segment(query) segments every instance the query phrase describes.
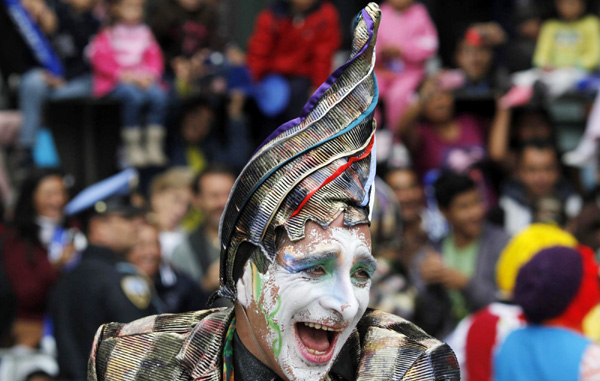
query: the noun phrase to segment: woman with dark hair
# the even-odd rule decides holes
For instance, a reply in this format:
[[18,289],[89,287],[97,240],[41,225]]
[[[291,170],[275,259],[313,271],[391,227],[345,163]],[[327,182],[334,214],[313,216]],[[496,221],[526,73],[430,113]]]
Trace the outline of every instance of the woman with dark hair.
[[35,347],[39,344],[42,334],[43,318],[49,289],[58,278],[64,265],[70,261],[75,251],[73,242],[65,242],[64,218],[63,210],[68,198],[66,187],[60,170],[40,169],[34,172],[24,181],[14,213],[14,217],[4,235],[2,245],[2,258],[5,270],[16,298],[16,314],[12,329],[14,344]]
[[396,127],[396,132],[411,154],[415,169],[421,179],[429,170],[441,168],[449,168],[460,171],[481,160],[487,156],[487,149],[485,131],[485,125],[482,120],[470,114],[456,114],[454,91],[460,83],[451,72],[442,72],[425,80],[421,87],[418,97],[402,116]]

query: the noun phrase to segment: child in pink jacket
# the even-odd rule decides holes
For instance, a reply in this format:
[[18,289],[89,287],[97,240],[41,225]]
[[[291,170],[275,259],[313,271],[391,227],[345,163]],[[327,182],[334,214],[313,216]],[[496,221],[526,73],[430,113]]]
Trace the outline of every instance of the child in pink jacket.
[[388,129],[393,130],[407,106],[410,98],[424,77],[426,61],[437,53],[438,45],[438,38],[436,29],[425,7],[411,0],[388,0],[381,6],[382,16],[377,39],[377,55],[376,72],[380,95],[385,103],[385,120]]
[[[122,115],[123,123],[122,138],[125,143],[128,163],[133,166],[156,165],[166,165],[166,157],[163,151],[163,144],[165,136],[164,122],[167,103],[167,97],[159,82],[164,68],[162,53],[151,31],[142,21],[144,13],[144,0],[111,0],[109,4],[110,25],[101,31],[92,42],[90,49],[90,59],[93,70],[93,89],[96,96],[105,96],[119,100],[122,104]],[[142,144],[143,136],[142,123],[147,125],[145,132],[145,148]],[[146,115],[141,113],[147,109]]]

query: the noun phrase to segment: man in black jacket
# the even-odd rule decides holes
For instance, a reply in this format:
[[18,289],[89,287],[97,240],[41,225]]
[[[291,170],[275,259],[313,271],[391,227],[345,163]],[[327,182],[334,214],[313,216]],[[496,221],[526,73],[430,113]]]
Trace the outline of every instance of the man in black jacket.
[[86,380],[86,360],[98,325],[109,322],[129,322],[159,312],[151,282],[131,264],[125,261],[124,254],[135,245],[141,220],[139,213],[121,199],[113,199],[106,201],[100,201],[96,203],[88,224],[88,246],[82,254],[81,263],[60,281],[54,292],[51,307],[54,321],[61,380]]

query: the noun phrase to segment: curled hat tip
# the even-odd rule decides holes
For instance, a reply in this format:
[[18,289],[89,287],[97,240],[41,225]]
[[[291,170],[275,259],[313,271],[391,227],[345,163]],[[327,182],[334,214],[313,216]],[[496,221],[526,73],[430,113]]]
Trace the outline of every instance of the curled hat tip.
[[375,13],[380,11],[379,5],[378,4],[374,2],[371,2],[364,8],[368,11]]

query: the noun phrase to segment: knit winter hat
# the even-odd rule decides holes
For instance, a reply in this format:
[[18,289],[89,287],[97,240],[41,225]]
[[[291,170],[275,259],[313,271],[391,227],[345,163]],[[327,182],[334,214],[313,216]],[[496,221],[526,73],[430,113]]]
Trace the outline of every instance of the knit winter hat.
[[545,249],[536,254],[530,261],[521,268],[518,274],[513,295],[514,302],[521,306],[528,321],[535,323],[540,323],[558,316],[565,311],[575,297],[581,285],[583,277],[583,259],[579,252],[571,248],[558,246]]
[[577,240],[570,234],[553,224],[547,224],[537,223],[531,225],[514,236],[504,249],[501,254],[496,266],[496,275],[498,288],[504,295],[504,297],[509,297],[513,290],[519,269],[537,253],[541,250],[547,248],[554,246],[563,246],[573,248],[577,246]]

